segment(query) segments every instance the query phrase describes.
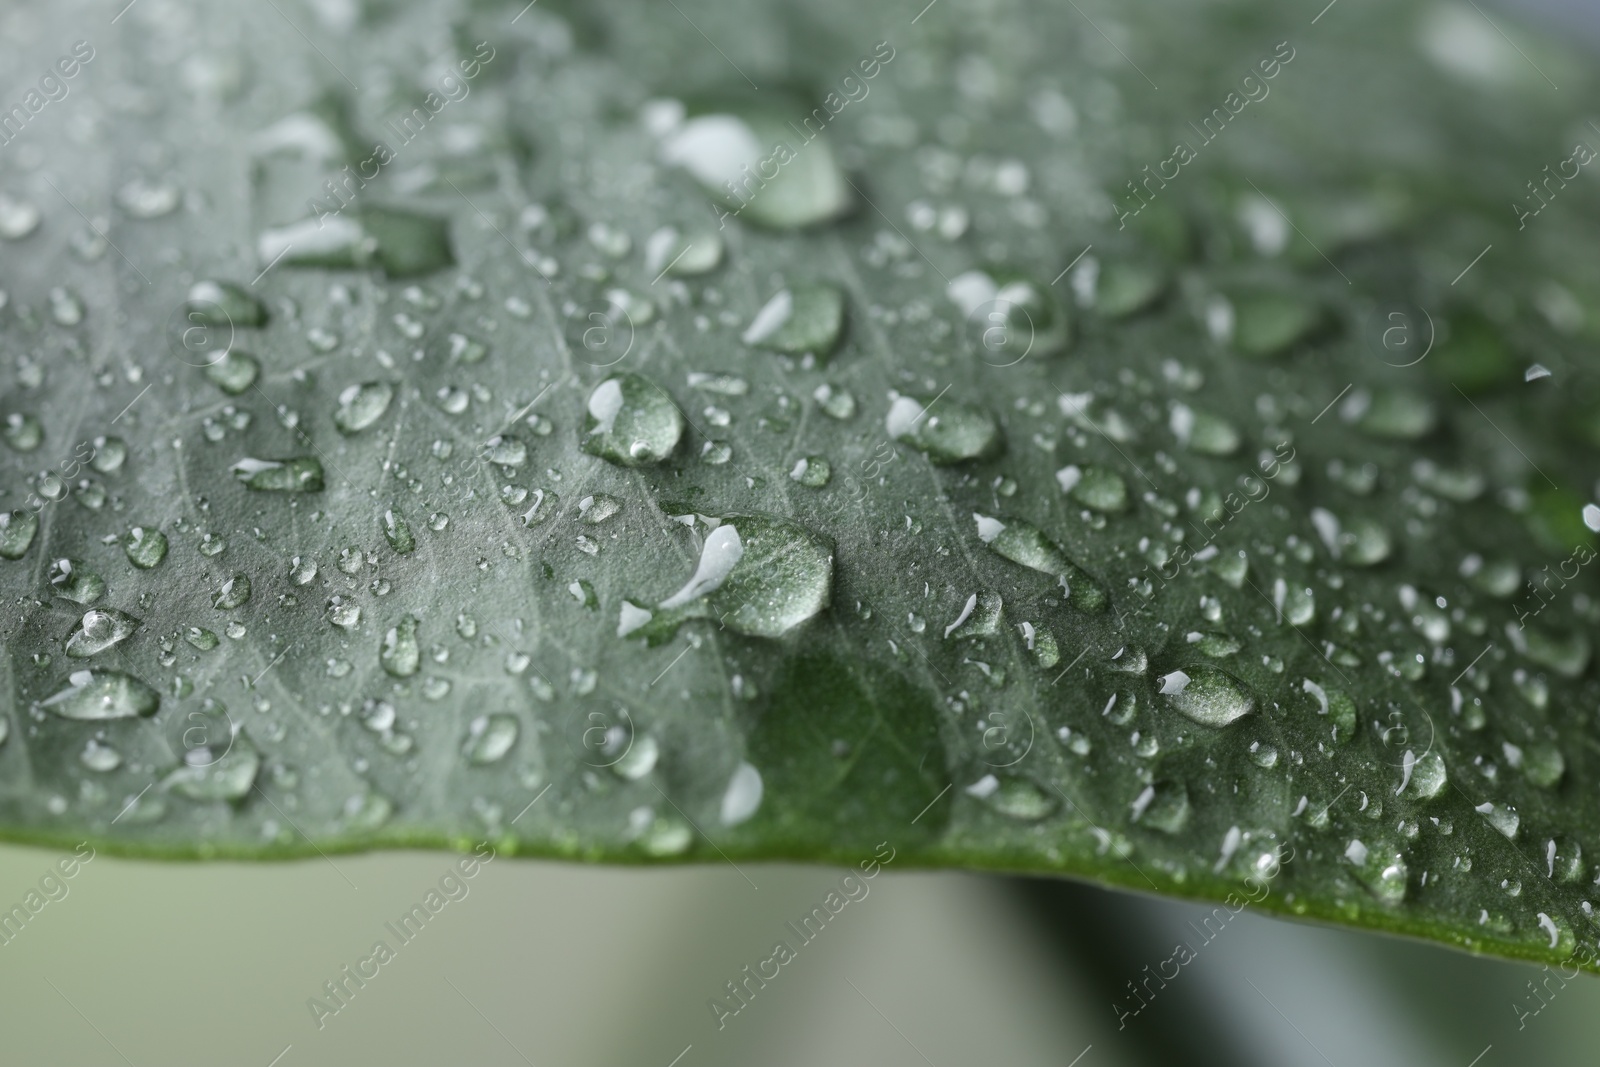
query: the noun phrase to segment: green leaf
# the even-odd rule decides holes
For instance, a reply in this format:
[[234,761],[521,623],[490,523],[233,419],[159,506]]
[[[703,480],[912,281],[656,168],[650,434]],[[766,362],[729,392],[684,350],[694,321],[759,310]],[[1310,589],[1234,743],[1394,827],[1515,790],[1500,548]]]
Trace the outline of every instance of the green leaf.
[[[366,4],[356,26],[298,7],[213,12],[183,28],[170,8],[137,5],[6,147],[2,162],[0,633],[0,836],[156,856],[280,856],[421,844],[606,861],[865,858],[886,841],[899,863],[1048,872],[1206,900],[1261,896],[1261,908],[1597,970],[1591,900],[1600,850],[1594,555],[1600,284],[1586,126],[1566,110],[1594,81],[1575,57],[1457,7],[1158,4],[1134,18],[1109,5],[935,5],[645,3]],[[67,53],[78,26],[69,7],[46,14]]]

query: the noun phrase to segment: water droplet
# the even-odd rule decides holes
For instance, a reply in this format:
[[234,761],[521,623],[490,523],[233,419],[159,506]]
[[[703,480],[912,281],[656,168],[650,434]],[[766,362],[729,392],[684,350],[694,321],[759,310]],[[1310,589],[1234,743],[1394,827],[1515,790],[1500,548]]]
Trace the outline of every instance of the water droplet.
[[342,390],[338,397],[338,406],[333,417],[334,424],[341,433],[353,435],[371,426],[385,414],[393,399],[395,389],[389,382],[375,381],[351,385]]
[[185,633],[184,638],[186,642],[199,651],[209,651],[217,647],[220,641],[216,633],[203,627],[191,626]]
[[579,521],[589,525],[597,525],[603,523],[618,513],[623,508],[623,503],[619,498],[601,493],[584,497],[578,502],[579,514]]
[[827,608],[831,598],[833,571],[833,546],[828,540],[795,523],[767,516],[729,515],[707,534],[695,573],[684,587],[650,611],[624,601],[618,633],[620,637],[637,633],[654,646],[668,640],[682,623],[690,619],[715,619],[719,625],[742,635],[777,638]]
[[936,413],[932,402],[922,402],[907,396],[891,394],[891,405],[886,418],[886,428],[890,439],[906,443],[927,455],[935,465],[951,465],[969,460],[993,458],[1002,451],[1004,443],[998,423],[986,410],[939,397]]
[[328,602],[326,615],[330,623],[342,629],[351,630],[358,626],[361,618],[361,609],[358,605],[339,596],[333,596]]
[[737,105],[684,119],[683,105],[673,102],[658,108],[657,115],[666,117],[652,126],[661,138],[660,153],[665,163],[685,169],[707,193],[727,208],[727,214],[773,229],[792,230],[824,223],[843,215],[855,202],[849,185],[824,132],[810,137],[799,152],[787,147],[793,136],[788,114]]
[[1514,809],[1508,806],[1486,801],[1473,809],[1483,816],[1494,829],[1509,839],[1515,839],[1520,825],[1520,818]]
[[415,674],[420,666],[421,654],[417,637],[418,620],[413,616],[407,615],[402,617],[396,625],[387,630],[383,638],[380,653],[380,664],[384,671],[395,677],[404,678]]
[[763,795],[763,782],[759,771],[747,762],[741,762],[732,776],[721,800],[719,819],[724,826],[734,826],[746,821],[754,815],[758,809]]
[[0,512],[0,559],[15,560],[22,558],[27,552],[36,536],[39,525],[37,514],[31,511]]
[[54,561],[49,568],[48,577],[54,596],[79,604],[89,604],[99,599],[105,594],[106,584],[101,576],[85,567],[81,561],[63,558]]
[[159,695],[156,690],[132,675],[113,670],[84,669],[73,673],[68,677],[68,687],[41,702],[41,706],[61,717],[76,720],[104,720],[153,715],[159,704]]
[[5,417],[3,429],[0,429],[0,438],[4,439],[8,446],[17,452],[26,453],[36,450],[43,441],[43,426],[38,418],[29,413],[13,412]]
[[826,458],[819,456],[807,456],[798,460],[790,472],[791,479],[809,488],[821,488],[827,485],[831,477],[831,466]]
[[80,622],[69,637],[65,645],[67,655],[74,658],[87,658],[112,647],[131,636],[141,624],[141,620],[117,609],[95,609],[85,613]]
[[1319,330],[1326,321],[1325,312],[1319,303],[1298,293],[1264,288],[1255,288],[1230,293],[1234,321],[1233,344],[1239,353],[1249,357],[1262,358],[1276,355],[1307,339]]
[[764,305],[744,332],[741,338],[745,344],[794,355],[811,354],[825,360],[837,346],[842,327],[844,300],[842,291],[832,285],[816,283],[793,286],[780,291]]
[[1357,838],[1349,842],[1344,854],[1346,860],[1352,865],[1354,877],[1378,900],[1385,905],[1397,905],[1404,900],[1407,888],[1408,869],[1402,853],[1392,847],[1378,844],[1369,847]]
[[1218,416],[1196,410],[1183,403],[1173,403],[1169,418],[1169,427],[1179,443],[1190,450],[1204,455],[1225,456],[1235,453],[1240,447],[1242,439],[1238,431],[1232,424]]
[[714,231],[699,231],[686,234],[670,226],[656,230],[646,241],[646,272],[657,278],[663,273],[673,276],[688,277],[708,273],[720,264],[724,248],[723,239]]
[[1002,775],[988,774],[964,789],[967,794],[976,798],[993,810],[1012,818],[1030,822],[1040,821],[1054,813],[1059,806],[1059,801],[1030,779],[1021,776],[1008,774]]
[[1169,707],[1195,722],[1210,727],[1223,727],[1250,713],[1255,707],[1255,700],[1235,678],[1218,668],[1201,665],[1187,671],[1176,670],[1160,678],[1160,693]]
[[1059,581],[1073,606],[1084,612],[1097,612],[1105,609],[1110,600],[1100,585],[1067,557],[1063,550],[1037,528],[1019,520],[1001,520],[974,513],[978,535],[981,540],[1002,557],[1055,578]]
[[224,582],[218,590],[212,605],[219,610],[232,610],[241,606],[250,600],[252,593],[251,581],[248,576],[241,573],[235,575]]
[[1402,780],[1394,795],[1403,795],[1417,799],[1430,799],[1440,794],[1448,779],[1447,765],[1436,752],[1427,751],[1419,756],[1408,749],[1401,758]]
[[1113,471],[1093,466],[1081,468],[1073,464],[1056,471],[1056,478],[1063,492],[1080,505],[1093,510],[1111,514],[1120,513],[1126,509],[1128,501],[1126,482]]
[[946,292],[962,314],[984,362],[1001,367],[1012,366],[1029,356],[1041,357],[1055,354],[1065,348],[1071,337],[1070,318],[1049,290],[1028,276],[1006,267],[987,270],[969,270],[949,281]]
[[381,269],[388,277],[409,277],[433,272],[453,265],[448,220],[393,207],[366,206],[357,211],[348,211],[336,217],[313,218],[263,231],[257,240],[257,253],[263,264],[278,262],[284,266],[324,269]]
[[856,402],[854,397],[848,390],[825,383],[816,388],[812,396],[829,417],[842,421],[853,417],[856,410]]
[[321,492],[324,487],[323,468],[315,457],[297,457],[283,460],[241,459],[230,468],[236,477],[248,488],[255,491],[289,492]]
[[136,567],[143,569],[153,569],[164,560],[168,551],[168,540],[160,530],[135,526],[123,537],[123,545],[126,557]]
[[1180,782],[1158,781],[1147,786],[1136,796],[1131,805],[1132,820],[1136,823],[1170,834],[1180,833],[1186,826],[1191,814],[1191,803],[1186,789]]
[[1590,660],[1591,646],[1588,637],[1579,629],[1563,634],[1530,625],[1523,628],[1508,622],[1505,630],[1514,648],[1532,662],[1545,667],[1566,678],[1576,678],[1582,675]]
[[111,746],[91,738],[86,743],[79,756],[80,762],[87,768],[95,772],[105,773],[115,769],[123,763],[121,753]]
[[220,328],[235,327],[258,328],[266,324],[268,317],[266,306],[246,289],[233,282],[211,280],[196,282],[189,290],[184,317],[191,324]]
[[396,508],[385,509],[381,521],[382,532],[391,549],[401,556],[412,553],[416,547],[416,541],[408,522]]
[[184,764],[170,772],[162,781],[162,788],[196,801],[232,801],[242,799],[254,785],[261,763],[260,754],[244,731],[232,731],[226,748],[220,755],[208,744],[187,750]]
[[180,203],[182,194],[178,186],[170,181],[155,181],[135,177],[122,185],[116,192],[116,202],[127,214],[136,219],[146,220],[162,217],[176,210]]
[[1374,437],[1396,440],[1417,440],[1432,432],[1438,421],[1437,408],[1421,394],[1395,390],[1377,393],[1369,398],[1354,394],[1345,403],[1357,402],[1354,408],[1359,427]]
[[208,363],[205,369],[205,376],[227,395],[239,395],[250,389],[259,378],[261,367],[259,360],[247,352],[229,350]]
[[584,451],[620,466],[635,467],[659,463],[674,451],[683,433],[684,421],[681,411],[668,395],[652,382],[636,374],[627,373],[609,378],[596,387],[588,400],[582,446]]
[[463,750],[469,761],[475,765],[487,765],[497,762],[508,753],[518,738],[520,727],[517,717],[507,714],[491,714],[477,717],[471,721]]
[[1535,743],[1527,747],[1524,751],[1521,769],[1525,777],[1533,784],[1541,788],[1554,788],[1564,775],[1565,761],[1561,752],[1555,745],[1547,743]]
[[35,231],[41,222],[42,214],[36,205],[29,202],[0,192],[0,239],[14,241],[23,239]]

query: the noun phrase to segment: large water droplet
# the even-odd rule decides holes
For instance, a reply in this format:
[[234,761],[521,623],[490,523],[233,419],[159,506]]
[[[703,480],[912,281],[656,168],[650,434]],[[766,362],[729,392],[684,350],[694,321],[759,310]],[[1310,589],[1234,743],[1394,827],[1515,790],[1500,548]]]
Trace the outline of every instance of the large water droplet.
[[936,403],[919,401],[907,396],[891,394],[891,405],[886,418],[886,429],[891,439],[904,442],[924,453],[936,465],[951,465],[969,460],[993,458],[1003,450],[1004,442],[998,423],[988,411],[939,397]]
[[66,641],[66,655],[75,658],[86,658],[108,649],[126,639],[142,624],[140,619],[116,609],[96,609],[85,613],[80,622]]
[[259,360],[251,354],[235,350],[228,350],[207,364],[205,370],[206,377],[224,393],[230,395],[240,395],[252,387],[260,376],[261,368]]
[[112,670],[84,669],[69,675],[67,687],[41,702],[42,707],[61,717],[76,720],[104,720],[153,715],[159,704],[159,695],[156,690],[132,675]]
[[260,754],[243,730],[232,732],[226,749],[219,755],[209,744],[186,750],[184,764],[169,773],[162,781],[162,788],[197,801],[233,801],[244,797],[254,784],[261,764]]
[[1255,707],[1255,700],[1235,678],[1220,669],[1209,666],[1198,666],[1185,670],[1176,670],[1160,678],[1160,693],[1167,706],[1195,722],[1210,727],[1223,727],[1250,713]]
[[348,435],[357,433],[373,425],[387,410],[393,398],[394,388],[389,382],[376,381],[351,385],[341,391],[338,397],[338,406],[332,419],[338,431]]
[[684,119],[681,105],[667,104],[657,108],[662,160],[687,171],[707,193],[726,207],[728,214],[759,225],[788,230],[824,223],[840,216],[853,206],[854,196],[824,132],[806,130],[806,139],[796,144],[796,132],[787,115],[750,107],[734,106]]
[[86,568],[81,561],[62,558],[54,561],[49,568],[48,577],[54,596],[79,604],[89,604],[99,599],[105,594],[106,586],[104,579],[98,574]]
[[268,315],[265,305],[246,289],[235,283],[215,280],[205,280],[196,283],[189,289],[184,318],[191,324],[221,328],[234,327],[256,328],[265,325]]
[[1326,320],[1324,309],[1315,300],[1294,292],[1263,288],[1236,291],[1230,295],[1234,318],[1233,343],[1237,351],[1248,357],[1269,357],[1285,351],[1316,333]]
[[508,714],[491,714],[477,717],[471,721],[463,750],[469,761],[475,765],[488,765],[496,762],[505,756],[516,742],[521,728],[516,717]]
[[964,790],[967,794],[976,798],[996,812],[1021,821],[1035,822],[1045,818],[1057,811],[1059,800],[1030,779],[1017,775],[1007,774],[1001,775],[987,774]]
[[19,510],[10,512],[0,512],[0,558],[11,560],[21,559],[27,552],[37,533],[39,522],[36,512]]
[[1354,877],[1378,900],[1385,905],[1397,905],[1403,901],[1407,890],[1408,869],[1403,855],[1395,848],[1381,844],[1368,845],[1357,839],[1352,839],[1345,850],[1345,859],[1352,865]]
[[383,534],[390,547],[398,554],[405,555],[412,553],[416,547],[415,537],[405,517],[396,508],[385,509],[381,523]]
[[1104,589],[1089,575],[1069,559],[1063,550],[1036,527],[1019,520],[1002,520],[974,513],[979,538],[1002,557],[1055,578],[1059,581],[1073,606],[1085,612],[1097,612],[1105,609],[1109,601]]
[[241,459],[229,469],[247,488],[257,491],[290,492],[320,492],[324,489],[323,468],[315,457],[298,457],[282,460]]
[[719,820],[725,826],[737,825],[751,818],[759,808],[764,791],[762,778],[758,770],[747,762],[741,762],[736,769],[725,791],[720,805]]
[[1131,805],[1131,814],[1134,822],[1169,834],[1176,834],[1182,831],[1187,824],[1191,813],[1191,804],[1187,790],[1180,782],[1158,781],[1147,786],[1136,796]]
[[401,618],[397,624],[386,631],[380,650],[380,664],[384,671],[395,677],[408,677],[416,673],[420,666],[421,654],[417,636],[418,621],[414,616],[406,615]]
[[640,635],[653,645],[669,640],[683,622],[692,619],[716,619],[719,625],[748,636],[778,638],[825,609],[830,603],[834,561],[832,543],[796,523],[768,516],[729,515],[707,534],[694,574],[683,588],[650,611],[624,601],[618,636]]
[[584,451],[626,468],[660,463],[674,451],[683,433],[684,421],[681,411],[668,395],[652,382],[636,374],[626,373],[606,379],[595,388],[587,403],[582,447]]
[[160,564],[166,557],[168,550],[168,540],[162,532],[155,529],[135,526],[124,536],[123,545],[126,557],[136,567],[143,569],[150,569]]
[[757,314],[742,335],[743,343],[794,355],[811,354],[825,360],[838,344],[843,321],[844,298],[841,290],[830,284],[812,283],[783,289],[770,299]]

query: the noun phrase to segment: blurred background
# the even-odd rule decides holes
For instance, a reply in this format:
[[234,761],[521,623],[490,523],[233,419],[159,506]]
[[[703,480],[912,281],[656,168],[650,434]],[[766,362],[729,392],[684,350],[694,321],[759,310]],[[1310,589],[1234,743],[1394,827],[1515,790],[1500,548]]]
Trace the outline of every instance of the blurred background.
[[[332,1015],[308,1006],[351,966],[407,912],[450,872],[457,857],[430,853],[396,853],[271,865],[169,865],[95,857],[0,953],[0,1057],[6,1064],[255,1065],[259,1067],[406,1063],[703,1066],[730,1064],[1013,1064],[1100,1067],[1127,1064],[1398,1064],[1454,1067],[1593,1062],[1600,982],[1403,941],[1261,918],[1246,910],[1222,925],[1205,909],[1068,883],[951,873],[884,872],[786,967],[721,1026],[709,1003],[754,965],[838,884],[839,871],[790,865],[633,870],[502,860],[485,865],[425,927]],[[1592,0],[1496,0],[1493,16],[1527,18],[1600,46],[1600,7]],[[56,851],[0,846],[0,903],[19,903],[63,857]],[[1200,946],[1172,980],[1174,945]]]

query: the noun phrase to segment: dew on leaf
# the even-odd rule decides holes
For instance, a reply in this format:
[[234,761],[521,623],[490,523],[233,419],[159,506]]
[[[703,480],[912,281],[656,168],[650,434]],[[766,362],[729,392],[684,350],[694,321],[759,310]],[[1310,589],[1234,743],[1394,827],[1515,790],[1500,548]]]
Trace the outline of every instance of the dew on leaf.
[[420,666],[421,654],[417,636],[418,621],[414,616],[406,615],[386,631],[382,640],[379,657],[381,667],[386,673],[399,678],[409,677],[417,672]]
[[159,704],[159,695],[156,690],[132,675],[117,670],[83,669],[69,675],[67,687],[40,702],[40,706],[63,718],[78,720],[106,720],[153,715]]
[[503,758],[516,742],[520,731],[520,724],[515,716],[501,713],[475,717],[469,724],[467,737],[462,750],[471,764],[480,766],[492,764]]
[[684,429],[683,415],[671,398],[652,382],[636,374],[626,373],[606,379],[595,388],[587,401],[582,446],[584,451],[620,466],[637,467],[659,463],[675,451]]
[[89,604],[101,598],[106,593],[106,583],[100,575],[86,568],[81,561],[60,557],[49,566],[48,576],[53,596],[78,604]]
[[1191,813],[1191,802],[1186,788],[1179,782],[1159,780],[1144,787],[1131,803],[1130,812],[1133,823],[1175,836],[1187,826]]
[[161,783],[161,788],[196,801],[238,801],[248,794],[255,782],[261,765],[260,753],[243,730],[232,733],[223,752],[218,753],[208,744],[185,751],[184,763],[167,774]]
[[195,283],[188,291],[184,317],[190,324],[220,328],[235,327],[258,328],[266,324],[268,317],[266,306],[245,288],[233,282],[214,280],[204,280]]
[[381,380],[350,385],[339,393],[333,420],[336,427],[342,434],[353,435],[370,427],[386,413],[394,397],[394,386]]
[[1351,866],[1355,878],[1382,904],[1392,906],[1400,904],[1405,898],[1409,873],[1403,854],[1395,848],[1378,843],[1369,845],[1358,839],[1352,839],[1345,848],[1344,857]]
[[1056,479],[1062,490],[1074,501],[1084,507],[1107,514],[1115,514],[1126,510],[1128,503],[1127,483],[1118,474],[1104,468],[1092,466],[1080,468],[1076,465],[1067,465],[1056,472]]
[[758,312],[740,337],[744,344],[793,355],[811,354],[824,360],[832,354],[839,341],[844,317],[844,296],[838,287],[824,283],[810,283],[791,286],[779,291]]
[[403,514],[396,509],[391,508],[384,511],[380,524],[385,539],[393,551],[400,555],[408,555],[416,550],[416,541],[410,526]]
[[996,553],[1004,558],[1056,578],[1074,607],[1086,612],[1097,612],[1105,609],[1109,601],[1104,589],[1089,575],[1069,559],[1061,548],[1036,527],[1019,520],[1002,520],[974,513],[979,538]]
[[791,479],[809,488],[821,488],[827,485],[831,477],[831,465],[825,457],[812,455],[797,460],[790,472]]
[[17,510],[9,512],[0,512],[0,559],[13,560],[21,559],[27,552],[36,536],[39,525],[37,512]]
[[37,450],[43,441],[44,433],[42,424],[38,418],[29,413],[13,412],[5,417],[3,426],[0,426],[0,436],[12,450],[22,453],[27,453]]
[[654,231],[645,243],[645,269],[654,278],[664,274],[679,277],[691,277],[708,273],[721,263],[724,245],[721,237],[714,231],[681,232],[675,227],[668,226]]
[[150,569],[159,565],[165,558],[169,549],[168,539],[160,530],[138,526],[130,529],[123,539],[123,546],[126,557],[136,567],[142,569]]
[[1059,807],[1059,800],[1030,779],[1019,775],[1007,774],[1002,775],[988,774],[965,788],[965,792],[996,812],[1011,818],[1026,822],[1036,822],[1051,816]]
[[[684,118],[683,105],[666,101],[655,113],[662,120],[651,123],[659,138],[662,161],[685,170],[731,216],[776,230],[795,230],[831,221],[846,213],[854,204],[854,195],[825,133],[810,137],[799,152],[787,146],[793,136],[788,109],[773,111],[736,105]],[[772,165],[775,144],[786,157],[776,169]],[[757,172],[764,167],[777,172],[770,179]]]
[[923,402],[908,396],[891,394],[891,403],[886,419],[886,430],[890,438],[910,445],[923,453],[936,465],[951,465],[971,460],[993,458],[1003,450],[1004,440],[998,423],[987,410],[940,397],[936,405],[931,401]]
[[696,570],[686,585],[650,610],[625,600],[617,635],[625,637],[636,634],[653,646],[669,640],[683,622],[692,619],[713,619],[722,627],[747,636],[778,638],[827,608],[831,600],[834,560],[832,542],[796,523],[774,517],[757,515],[728,515],[706,535]]
[[230,469],[235,477],[249,489],[264,492],[321,492],[324,487],[323,467],[315,457],[296,457],[282,460],[240,459]]
[[65,649],[67,656],[75,658],[88,658],[114,646],[130,637],[143,621],[117,609],[93,609],[85,613],[66,641]]
[[1250,713],[1255,707],[1255,700],[1237,679],[1217,668],[1203,665],[1184,670],[1175,670],[1159,678],[1161,696],[1166,705],[1193,721],[1205,726],[1217,728],[1225,726]]
[[218,356],[206,365],[205,376],[224,393],[231,396],[239,395],[250,389],[259,380],[261,365],[257,357],[245,352],[231,349]]
[[213,607],[222,610],[232,610],[246,604],[252,597],[252,585],[248,576],[241,573],[233,576],[222,583],[213,598]]

